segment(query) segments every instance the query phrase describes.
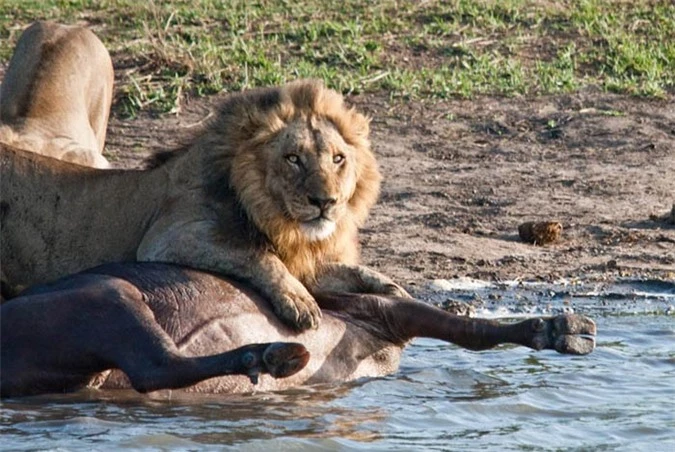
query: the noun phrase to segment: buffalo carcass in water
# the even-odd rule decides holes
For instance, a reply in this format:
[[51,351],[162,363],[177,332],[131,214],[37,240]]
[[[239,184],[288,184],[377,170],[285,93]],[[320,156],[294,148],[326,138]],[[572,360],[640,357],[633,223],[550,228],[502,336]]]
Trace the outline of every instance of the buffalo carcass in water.
[[513,324],[454,315],[419,301],[363,294],[322,294],[318,298],[324,316],[318,328],[300,333],[291,330],[278,320],[268,303],[243,285],[211,274],[177,266],[151,263],[129,263],[104,265],[34,289],[1,305],[1,392],[3,397],[43,393],[73,391],[92,385],[103,388],[133,388],[142,392],[171,388],[214,393],[280,390],[301,385],[352,380],[361,377],[387,375],[397,370],[402,350],[414,336],[441,339],[472,350],[485,350],[505,342],[537,349],[553,349],[561,353],[586,354],[594,349],[595,323],[580,315],[565,315],[549,318],[531,318]]

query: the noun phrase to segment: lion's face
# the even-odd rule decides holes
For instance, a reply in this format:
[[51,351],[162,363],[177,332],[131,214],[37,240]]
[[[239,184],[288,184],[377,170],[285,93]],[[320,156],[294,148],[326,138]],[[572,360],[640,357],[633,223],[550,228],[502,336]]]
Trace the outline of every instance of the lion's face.
[[309,241],[321,241],[331,236],[336,229],[336,225],[348,212],[348,203],[354,194],[357,180],[355,149],[346,143],[333,124],[324,119],[310,118],[295,120],[279,133],[267,149],[267,162],[265,186],[283,216],[292,222],[297,222],[300,230]]
[[358,258],[358,230],[378,196],[381,177],[373,154],[370,149],[368,119],[353,108],[345,106],[341,95],[312,80],[300,80],[278,88],[254,90],[229,97],[210,127],[211,133],[198,145],[208,150],[205,167],[211,192],[218,195],[221,184],[226,181],[254,226],[269,239],[275,251],[294,275],[311,275],[321,261],[355,262]]

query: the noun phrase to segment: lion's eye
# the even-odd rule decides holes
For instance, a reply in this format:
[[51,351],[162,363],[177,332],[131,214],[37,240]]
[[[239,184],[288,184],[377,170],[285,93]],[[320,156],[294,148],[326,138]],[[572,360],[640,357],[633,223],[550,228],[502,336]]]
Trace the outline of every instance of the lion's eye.
[[344,155],[340,154],[335,154],[337,155],[333,156],[333,162],[336,164],[341,164],[345,159]]
[[288,162],[294,165],[298,165],[300,161],[300,159],[298,155],[294,154],[289,154],[285,156],[285,157]]

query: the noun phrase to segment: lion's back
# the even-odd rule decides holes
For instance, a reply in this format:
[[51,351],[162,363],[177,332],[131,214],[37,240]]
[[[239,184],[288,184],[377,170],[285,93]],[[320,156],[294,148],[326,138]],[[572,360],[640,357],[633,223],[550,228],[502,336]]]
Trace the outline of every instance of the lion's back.
[[5,130],[0,130],[0,141],[36,153],[84,165],[105,168],[109,166],[102,153],[112,97],[113,71],[110,56],[100,40],[87,28],[37,21],[26,29],[19,39],[0,89],[0,122]]

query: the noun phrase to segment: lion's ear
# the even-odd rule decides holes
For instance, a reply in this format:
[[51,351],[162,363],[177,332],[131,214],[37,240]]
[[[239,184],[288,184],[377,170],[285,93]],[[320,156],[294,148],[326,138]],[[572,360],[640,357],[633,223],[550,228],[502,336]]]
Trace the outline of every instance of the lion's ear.
[[354,133],[367,140],[369,136],[370,132],[370,126],[371,118],[364,115],[356,111],[356,110],[353,106],[349,112],[351,117],[350,120],[350,126],[354,131]]
[[212,128],[226,137],[228,142],[241,143],[254,139],[258,139],[261,133],[267,133],[276,131],[283,127],[283,113],[281,109],[284,98],[279,88],[265,88],[231,94],[221,105],[216,119],[212,124]]
[[342,136],[345,141],[352,146],[360,150],[366,150],[370,149],[370,143],[369,139],[370,129],[370,118],[356,111],[354,107],[346,110],[344,106],[338,114],[329,115],[331,120]]

